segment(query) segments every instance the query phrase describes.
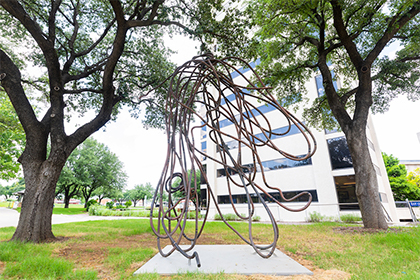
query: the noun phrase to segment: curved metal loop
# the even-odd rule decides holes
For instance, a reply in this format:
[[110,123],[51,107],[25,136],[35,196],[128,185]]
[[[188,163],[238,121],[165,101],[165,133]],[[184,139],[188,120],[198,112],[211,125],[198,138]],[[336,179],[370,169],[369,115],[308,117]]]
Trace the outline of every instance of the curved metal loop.
[[[165,106],[166,118],[166,131],[168,143],[166,161],[152,201],[150,216],[150,224],[158,239],[158,247],[162,256],[168,256],[178,249],[186,258],[199,260],[196,252],[189,254],[202,232],[208,216],[208,210],[200,221],[199,177],[198,172],[202,173],[201,181],[207,183],[207,210],[211,205],[212,201],[225,224],[230,228],[245,242],[251,245],[260,256],[267,258],[273,254],[279,235],[276,221],[262,194],[289,211],[301,211],[307,208],[313,199],[309,192],[302,192],[291,198],[285,198],[280,188],[269,184],[266,179],[265,172],[258,150],[262,147],[269,147],[284,157],[296,161],[307,161],[316,151],[316,143],[313,135],[305,125],[278,103],[249,64],[237,57],[217,59],[210,54],[195,57],[178,68],[169,79],[168,95]],[[199,156],[206,157],[208,161],[214,161],[223,167],[232,209],[242,220],[248,220],[249,226],[248,237],[241,233],[225,219],[207,177]],[[252,222],[255,211],[253,196],[265,208],[272,224],[273,232],[273,240],[271,244],[263,246],[254,243],[252,229]],[[294,126],[298,129],[307,146],[307,152],[303,155],[295,155],[279,148],[271,139],[275,136],[282,136],[288,134]],[[269,120],[255,104],[261,102],[273,107],[280,117],[284,118],[287,129],[281,132],[274,131]],[[205,126],[208,131],[208,136],[217,148],[217,155],[211,155],[195,147],[195,133],[199,133]],[[231,193],[238,193],[237,188],[241,188],[247,197],[248,214],[239,213]],[[305,195],[309,198],[303,207],[295,209],[286,206],[270,194],[269,190],[278,192],[282,200],[288,202]],[[173,247],[169,252],[162,252],[161,241],[168,239]],[[235,68],[236,64],[241,64],[250,69],[252,78]],[[158,208],[158,219],[155,225],[153,221],[154,208]],[[243,154],[252,159],[252,163],[243,164]],[[190,126],[194,117],[201,121],[201,125]],[[222,126],[227,122],[233,125],[229,133]],[[228,144],[234,142],[236,151],[231,150]],[[234,82],[234,75],[241,80],[240,84]],[[193,217],[194,222],[186,223],[189,216]],[[175,178],[181,179],[177,186],[173,182]],[[200,107],[204,107],[204,113],[200,115]],[[257,79],[257,85],[251,79]],[[167,200],[167,206],[163,203]]]

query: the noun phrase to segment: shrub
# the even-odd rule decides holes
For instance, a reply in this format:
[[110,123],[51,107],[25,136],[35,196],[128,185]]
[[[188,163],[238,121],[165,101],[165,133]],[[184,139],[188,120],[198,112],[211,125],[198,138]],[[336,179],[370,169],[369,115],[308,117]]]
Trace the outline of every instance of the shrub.
[[125,204],[126,208],[130,207],[131,205],[132,207],[132,201],[130,200],[126,201]]
[[113,208],[114,204],[114,202],[112,201],[110,201],[106,203],[106,208],[111,209]]
[[[228,214],[223,214],[223,218],[228,221],[234,221],[239,219],[239,218],[236,214],[230,213],[226,213]],[[221,216],[219,215],[221,214],[216,213],[214,219],[217,220],[222,220]]]
[[309,214],[310,217],[306,220],[309,222],[328,222],[326,221],[333,222],[337,222],[339,221],[337,217],[329,216],[325,216],[315,211],[310,213]]
[[[195,219],[196,217],[196,213],[195,211],[191,211],[187,213],[187,219]],[[201,219],[203,215],[202,216],[199,212],[198,214],[198,219]]]
[[89,208],[93,205],[97,205],[98,203],[96,200],[92,199],[88,201],[86,205],[87,212],[88,210],[89,212]]
[[261,220],[261,217],[259,216],[253,216],[252,218],[252,222],[253,221],[257,222]]
[[325,220],[326,218],[326,217],[315,211],[310,213],[309,212],[309,217],[308,222],[321,222]]
[[357,215],[353,214],[344,214],[346,215],[341,215],[340,217],[342,222],[347,223],[356,223],[360,221],[362,221],[361,217]]

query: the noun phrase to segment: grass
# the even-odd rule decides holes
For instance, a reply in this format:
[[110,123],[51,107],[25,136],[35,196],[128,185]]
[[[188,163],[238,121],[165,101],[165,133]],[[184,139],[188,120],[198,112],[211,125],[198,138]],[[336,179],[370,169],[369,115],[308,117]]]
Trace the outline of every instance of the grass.
[[[109,276],[109,279],[251,279],[244,276],[221,274],[216,275],[190,274],[177,275],[170,277],[162,277],[156,274],[145,274],[134,277],[132,273],[157,252],[156,239],[151,230],[148,219],[134,220],[95,221],[53,225],[54,235],[70,237],[59,242],[44,244],[25,244],[13,242],[0,242],[0,275],[0,279],[101,279]],[[342,271],[351,274],[351,279],[420,279],[420,228],[416,227],[387,232],[371,233],[338,232],[333,229],[344,224],[326,222],[307,225],[279,225],[279,238],[277,247],[293,258],[300,261],[313,268]],[[198,244],[244,244],[223,222],[208,222]],[[252,225],[256,242],[267,243],[272,237],[271,225],[256,223]],[[0,241],[9,240],[14,232],[14,227],[0,228]],[[232,226],[242,234],[247,235],[248,223],[231,222]],[[193,232],[195,227],[189,227],[188,232]]]
[[54,214],[73,215],[87,213],[85,208],[81,207],[73,207],[73,205],[70,205],[69,208],[63,208],[55,206],[53,210],[53,214]]
[[[86,209],[82,206],[84,205],[72,205],[74,204],[69,205],[69,208],[64,208],[64,205],[62,204],[55,204],[53,210],[53,214],[73,215],[74,215],[87,213]],[[20,214],[21,209],[20,207],[16,208],[16,209]]]
[[[127,208],[119,209],[109,209],[103,206],[94,205],[89,208],[89,215],[96,216],[115,216],[138,217],[147,217],[147,219],[150,215],[150,209],[148,210],[136,208],[132,208],[126,209]],[[187,218],[190,219],[195,219],[196,214],[195,211],[191,211],[187,213]],[[158,217],[159,212],[156,208],[153,213],[153,217]],[[200,219],[204,216],[200,214],[199,214],[199,219]]]
[[9,205],[12,206],[13,204],[13,203],[5,201],[1,201],[3,202],[0,202],[0,207],[8,207]]

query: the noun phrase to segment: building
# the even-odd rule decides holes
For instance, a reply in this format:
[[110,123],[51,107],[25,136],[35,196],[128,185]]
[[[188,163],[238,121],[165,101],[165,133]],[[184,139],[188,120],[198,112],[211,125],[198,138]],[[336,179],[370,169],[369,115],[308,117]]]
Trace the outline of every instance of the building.
[[[299,193],[305,191],[311,193],[313,200],[308,208],[300,212],[291,212],[286,210],[274,203],[267,202],[277,222],[300,222],[308,220],[311,214],[317,212],[324,216],[337,218],[344,214],[360,214],[355,191],[355,180],[352,162],[343,132],[333,131],[320,131],[311,129],[317,143],[317,151],[310,159],[303,162],[295,162],[287,159],[269,148],[262,148],[259,153],[264,166],[266,180],[282,190],[287,199]],[[386,216],[390,222],[399,222],[392,193],[371,118],[368,121],[367,133],[369,140],[370,153],[377,175],[380,197]],[[225,176],[226,170],[215,162],[203,157],[201,162],[205,168],[208,181],[218,202],[218,206],[223,213],[234,213],[230,203],[230,198]],[[300,131],[292,128],[286,136],[272,138],[276,145],[296,155],[304,154],[306,147],[302,141]],[[269,119],[273,129],[280,131],[287,127],[287,123],[275,116],[279,112],[264,104],[256,104],[261,112]],[[232,189],[232,198],[239,213],[248,213],[248,206],[243,188]],[[204,126],[201,136],[201,150],[211,157],[218,158],[218,152],[215,144],[209,140],[208,132]],[[315,99],[318,95],[323,94],[322,80],[320,76],[315,76],[306,83],[310,99]],[[262,203],[255,202],[256,215],[260,217],[262,221],[270,219]],[[295,209],[303,207],[308,198],[302,197],[293,202],[283,202],[286,206]],[[217,212],[213,202],[208,208],[209,217],[213,217]],[[226,133],[230,131],[230,124],[222,119],[220,123]],[[243,83],[241,76],[236,73],[232,73],[236,83]],[[245,75],[252,75],[250,69],[242,68],[238,70]],[[238,147],[227,142],[230,151],[234,154]],[[301,120],[302,110],[294,113],[297,118]],[[256,181],[261,182],[263,178],[257,176]],[[338,79],[336,86],[340,86]],[[206,185],[200,187],[205,190]],[[208,197],[201,197],[207,201]],[[202,117],[205,113],[202,108]],[[222,100],[222,104],[227,102]],[[201,191],[202,196],[205,191]]]
[[412,172],[419,168],[420,168],[420,160],[400,160],[400,162],[398,163],[405,165],[408,173]]

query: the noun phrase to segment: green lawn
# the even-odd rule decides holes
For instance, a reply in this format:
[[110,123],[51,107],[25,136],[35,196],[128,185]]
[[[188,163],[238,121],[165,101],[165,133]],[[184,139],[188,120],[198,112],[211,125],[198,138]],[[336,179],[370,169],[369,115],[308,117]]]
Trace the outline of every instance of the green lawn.
[[87,213],[85,208],[83,204],[71,204],[70,203],[69,208],[64,208],[64,204],[56,204],[54,205],[53,214],[59,214],[70,215]]
[[10,206],[14,204],[9,202],[5,201],[7,202],[0,202],[0,207],[8,207],[10,203]]
[[[156,242],[147,219],[143,220],[124,220],[84,222],[54,225],[53,230],[57,237],[67,237],[59,242],[35,245],[12,242],[0,242],[0,274],[0,279],[102,279],[106,277],[110,279],[168,279],[154,274],[142,275],[135,277],[131,274],[157,252]],[[338,270],[350,274],[352,279],[420,279],[420,227],[404,228],[397,232],[375,233],[337,232],[334,228],[343,226],[343,224],[330,223],[307,225],[280,225],[278,248],[292,257],[315,269]],[[207,222],[200,244],[243,244],[236,235],[221,222]],[[169,279],[255,279],[244,276],[187,274],[174,276]],[[271,226],[264,224],[254,224],[253,231],[259,242],[264,243],[269,242],[271,234]],[[4,241],[11,238],[15,228],[0,228],[0,241]],[[245,233],[248,227],[246,223],[234,222],[233,224],[238,231]],[[329,277],[324,279],[338,279]]]
[[[53,214],[56,214],[71,215],[82,214],[87,213],[85,208],[83,208],[83,205],[69,205],[69,208],[64,208],[64,205],[60,204],[56,204],[54,205]],[[21,209],[19,206],[16,210],[20,213]]]

